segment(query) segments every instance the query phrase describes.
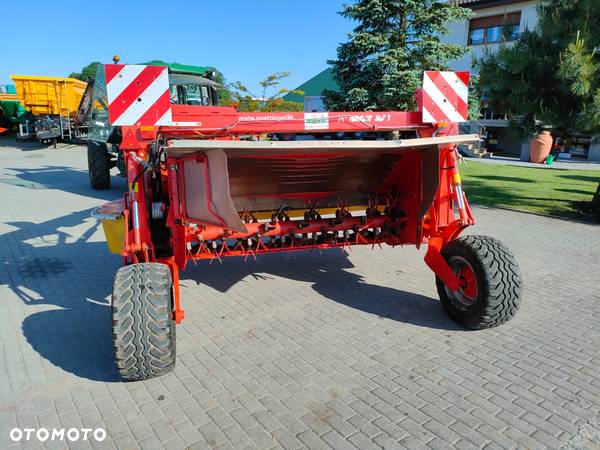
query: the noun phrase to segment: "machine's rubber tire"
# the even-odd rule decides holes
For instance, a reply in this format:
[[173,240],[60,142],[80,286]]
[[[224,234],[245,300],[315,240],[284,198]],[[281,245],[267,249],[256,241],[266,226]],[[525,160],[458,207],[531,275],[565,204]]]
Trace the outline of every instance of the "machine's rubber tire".
[[105,143],[89,140],[87,144],[87,153],[89,178],[91,187],[98,190],[110,188],[110,170],[111,166],[110,157],[107,146]]
[[122,379],[126,381],[144,380],[166,374],[174,368],[176,359],[176,329],[172,311],[172,287],[171,274],[168,266],[160,263],[141,263],[121,267],[116,274],[112,296],[112,330],[114,357],[118,372]]
[[[487,236],[470,235],[458,238],[448,243],[442,250],[442,254],[457,275],[462,269],[461,287],[456,293],[449,290],[440,279],[436,277],[437,290],[442,304],[448,315],[461,325],[469,329],[481,329],[495,327],[508,321],[516,314],[521,300],[522,288],[522,281],[519,267],[514,256],[501,241]],[[469,279],[476,284],[474,292],[469,286]],[[473,272],[471,277],[469,271]]]

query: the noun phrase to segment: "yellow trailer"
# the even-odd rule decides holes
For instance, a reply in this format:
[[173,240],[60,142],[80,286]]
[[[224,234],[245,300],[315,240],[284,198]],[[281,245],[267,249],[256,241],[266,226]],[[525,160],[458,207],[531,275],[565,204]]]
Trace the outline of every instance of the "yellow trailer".
[[14,81],[19,99],[27,111],[35,115],[54,115],[73,118],[76,115],[79,105],[87,84],[86,82],[71,78],[19,75],[11,75],[12,80]]
[[74,119],[77,114],[81,101],[88,83],[72,78],[20,75],[10,75],[16,86],[17,95],[23,107],[35,117],[32,121],[28,120],[21,125],[17,137],[19,139],[29,139],[34,138],[43,143],[56,143],[57,139],[69,140],[80,137],[84,128],[76,126]]
[[19,101],[19,98],[17,94],[4,93],[0,92],[0,101]]

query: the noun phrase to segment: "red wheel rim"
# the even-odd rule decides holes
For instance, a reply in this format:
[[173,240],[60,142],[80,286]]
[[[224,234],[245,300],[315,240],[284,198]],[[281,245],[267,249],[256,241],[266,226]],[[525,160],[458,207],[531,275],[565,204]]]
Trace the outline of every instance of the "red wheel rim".
[[446,292],[453,305],[458,309],[463,310],[468,310],[472,308],[476,301],[478,293],[477,281],[475,271],[467,260],[461,256],[455,255],[448,260],[449,264],[453,271],[459,279],[459,290],[453,291],[446,287]]
[[462,265],[459,271],[458,275],[460,284],[460,288],[464,295],[468,297],[473,299],[477,297],[477,286],[476,277],[474,271],[470,265]]

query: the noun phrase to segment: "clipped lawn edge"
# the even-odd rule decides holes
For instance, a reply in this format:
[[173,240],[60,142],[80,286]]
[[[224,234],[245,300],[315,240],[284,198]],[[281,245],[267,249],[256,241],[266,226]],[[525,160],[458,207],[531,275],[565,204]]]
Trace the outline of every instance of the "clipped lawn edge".
[[596,225],[600,224],[600,215],[592,214],[587,214],[581,211],[581,209],[578,210],[580,217],[576,216],[563,216],[551,214],[546,214],[515,208],[494,205],[493,206],[477,203],[469,202],[469,206],[474,206],[479,208],[496,209],[529,214],[544,217],[585,224],[590,225]]

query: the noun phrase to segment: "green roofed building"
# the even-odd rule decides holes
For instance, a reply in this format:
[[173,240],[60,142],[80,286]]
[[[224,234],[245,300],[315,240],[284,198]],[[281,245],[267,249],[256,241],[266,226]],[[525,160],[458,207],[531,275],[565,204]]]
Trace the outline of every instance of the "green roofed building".
[[322,94],[324,90],[332,90],[337,91],[339,88],[333,76],[332,69],[328,68],[294,89],[305,92],[301,95],[294,93],[289,93],[282,97],[286,101],[304,103],[304,110],[308,112],[315,112],[324,111],[324,106],[322,100]]

